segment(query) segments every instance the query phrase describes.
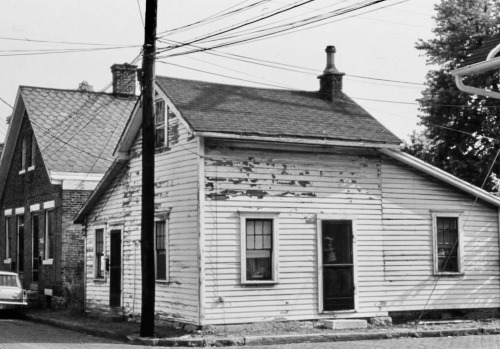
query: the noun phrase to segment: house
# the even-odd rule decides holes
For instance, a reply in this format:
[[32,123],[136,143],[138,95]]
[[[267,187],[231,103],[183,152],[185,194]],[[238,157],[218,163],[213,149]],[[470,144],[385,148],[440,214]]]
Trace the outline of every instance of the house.
[[[203,326],[208,325],[260,322],[272,320],[304,320],[332,318],[366,318],[410,311],[452,309],[497,309],[500,305],[499,224],[500,199],[398,150],[401,141],[342,92],[342,74],[334,66],[334,46],[327,48],[327,67],[321,76],[319,92],[266,89],[160,77],[156,79],[155,225],[156,313],[158,318]],[[140,315],[141,289],[140,219],[141,215],[141,109],[136,107],[115,149],[115,161],[74,220],[85,227],[85,259],[86,311],[100,313],[117,311],[131,317]]]
[[82,90],[69,90],[23,86],[19,88],[9,125],[0,164],[0,241],[0,269],[18,271],[23,287],[47,296],[64,296],[66,291],[82,281],[84,257],[82,229],[80,225],[71,223],[73,218],[112,163],[112,152],[137,99],[135,95],[135,65],[113,65],[114,86],[113,93],[99,93]]

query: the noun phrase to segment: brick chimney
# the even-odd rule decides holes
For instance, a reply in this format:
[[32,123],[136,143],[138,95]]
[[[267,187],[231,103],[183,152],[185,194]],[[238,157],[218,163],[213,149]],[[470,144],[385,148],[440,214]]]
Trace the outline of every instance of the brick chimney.
[[321,97],[325,99],[332,100],[336,98],[342,98],[342,81],[345,74],[338,71],[334,63],[334,55],[336,51],[335,46],[329,46],[324,50],[327,54],[327,63],[326,67],[323,72],[323,74],[317,78],[320,79],[320,93]]
[[122,64],[115,64],[111,66],[112,75],[113,79],[113,94],[117,96],[126,96],[135,95],[136,85],[136,74],[137,66],[126,63]]

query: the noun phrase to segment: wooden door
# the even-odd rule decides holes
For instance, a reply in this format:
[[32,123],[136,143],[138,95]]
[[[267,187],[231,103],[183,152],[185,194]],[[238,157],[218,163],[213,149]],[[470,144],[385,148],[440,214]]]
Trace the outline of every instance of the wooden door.
[[336,221],[322,221],[322,245],[323,263],[322,267],[323,271],[323,310],[327,311],[350,310],[354,309],[354,290],[353,243],[352,222],[340,220]]
[[121,234],[121,230],[111,230],[110,237],[110,303],[110,307],[120,307],[121,305],[122,275],[122,257]]

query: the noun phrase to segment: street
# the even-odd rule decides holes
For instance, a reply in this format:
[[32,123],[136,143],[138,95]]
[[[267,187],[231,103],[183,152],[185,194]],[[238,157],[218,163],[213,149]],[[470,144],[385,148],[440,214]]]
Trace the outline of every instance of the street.
[[[1,318],[0,323],[0,349],[21,348],[53,349],[62,348],[122,348],[126,347],[137,348],[149,348],[145,346],[135,346],[103,338],[95,337],[46,325],[15,319],[9,319]],[[300,344],[268,346],[259,346],[247,347],[255,349],[341,349],[396,348],[400,349],[429,348],[452,348],[456,349],[475,348],[500,348],[500,335],[485,335],[483,336],[449,337],[439,338],[416,338],[370,341]],[[238,347],[229,347],[234,349]]]

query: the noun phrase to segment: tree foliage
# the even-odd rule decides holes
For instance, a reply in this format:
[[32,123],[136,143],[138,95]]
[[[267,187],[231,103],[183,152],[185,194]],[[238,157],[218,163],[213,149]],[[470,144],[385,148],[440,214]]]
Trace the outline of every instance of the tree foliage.
[[[500,32],[500,0],[443,0],[435,6],[436,13],[435,18],[436,26],[433,30],[435,37],[427,41],[420,40],[415,47],[424,53],[428,63],[438,68],[428,71],[426,86],[420,101],[420,124],[426,127],[421,134],[414,133],[404,150],[458,177],[478,186],[482,186],[500,145],[495,139],[500,139],[500,100],[472,95],[458,91],[450,71],[460,67],[470,54],[479,48],[484,40]],[[498,91],[499,87],[499,75],[496,71],[467,77],[465,84]],[[495,184],[492,177],[486,181],[485,190],[493,190]],[[500,165],[495,165],[493,173],[499,173]]]

